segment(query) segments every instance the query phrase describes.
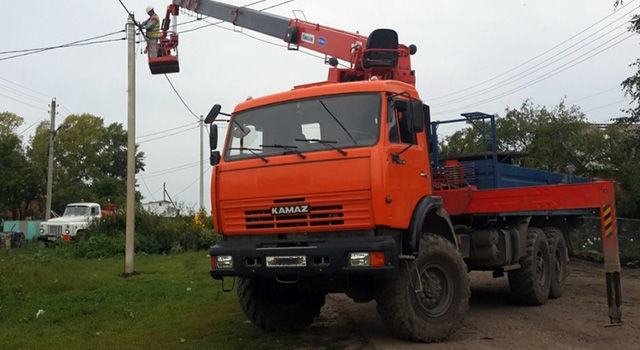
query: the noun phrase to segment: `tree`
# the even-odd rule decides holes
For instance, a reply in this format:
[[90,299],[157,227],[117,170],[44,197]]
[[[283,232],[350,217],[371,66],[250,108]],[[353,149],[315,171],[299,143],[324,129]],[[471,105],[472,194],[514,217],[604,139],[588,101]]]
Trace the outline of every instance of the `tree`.
[[[625,95],[631,97],[635,106],[632,106],[626,110],[628,117],[620,118],[619,121],[627,124],[640,122],[640,58],[629,66],[636,67],[637,70],[635,74],[625,79],[621,84],[625,93]],[[640,15],[635,14],[630,21],[630,27],[627,29],[631,32],[640,33]],[[614,8],[623,5],[623,0],[616,0],[614,3]],[[640,131],[635,134],[638,135],[638,140],[640,140]]]
[[2,112],[0,117],[0,211],[7,211],[11,212],[14,219],[21,219],[25,216],[28,204],[35,195],[34,185],[37,181],[32,168],[25,155],[20,137],[15,132],[18,127],[23,124],[23,119],[15,114],[7,112]]
[[[537,168],[550,171],[593,176],[599,168],[599,160],[602,155],[602,147],[604,140],[604,133],[587,122],[583,113],[575,106],[567,108],[563,101],[550,110],[543,106],[536,106],[529,100],[525,100],[519,109],[506,109],[505,117],[496,119],[497,148],[498,152],[521,153],[527,154],[524,158],[514,160],[518,165]],[[442,154],[480,153],[483,149],[482,133],[476,127],[467,127],[446,138],[440,146]],[[491,137],[490,130],[487,126],[487,138]],[[491,142],[488,138],[487,143],[489,152],[491,146]]]
[[[60,126],[54,140],[55,162],[52,208],[56,211],[63,209],[66,204],[82,200],[103,203],[112,202],[123,206],[126,200],[126,176],[127,134],[120,123],[113,123],[105,127],[102,118],[88,114],[68,116]],[[39,170],[38,175],[46,177],[49,124],[44,121],[37,129],[30,146],[28,153],[30,158]],[[144,169],[144,152],[136,152],[136,173]]]

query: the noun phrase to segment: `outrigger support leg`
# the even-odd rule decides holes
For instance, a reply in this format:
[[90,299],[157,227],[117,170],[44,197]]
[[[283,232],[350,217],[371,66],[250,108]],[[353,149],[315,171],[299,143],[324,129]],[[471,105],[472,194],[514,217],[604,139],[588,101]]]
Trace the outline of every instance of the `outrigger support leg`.
[[617,225],[615,213],[615,207],[613,195],[613,187],[605,190],[605,196],[607,199],[601,206],[600,210],[602,241],[606,279],[607,300],[609,312],[610,326],[622,325],[621,314],[621,291],[620,274],[621,270],[619,256],[619,245],[617,231]]

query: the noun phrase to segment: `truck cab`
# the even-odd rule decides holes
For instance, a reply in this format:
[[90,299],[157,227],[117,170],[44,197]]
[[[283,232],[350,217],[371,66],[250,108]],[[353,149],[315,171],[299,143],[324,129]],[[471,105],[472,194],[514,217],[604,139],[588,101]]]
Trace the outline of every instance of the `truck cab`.
[[[350,274],[354,267],[346,258],[355,241],[362,241],[358,250],[383,251],[384,265],[372,268],[380,273],[396,270],[398,252],[410,252],[399,231],[408,229],[418,203],[431,195],[428,147],[425,128],[415,128],[416,124],[423,126],[427,117],[414,86],[396,81],[365,81],[339,84],[323,84],[247,101],[237,106],[230,122],[220,162],[215,168],[212,184],[213,215],[216,229],[224,238],[212,255],[226,255],[224,247],[229,245],[233,268],[212,270],[215,278],[225,275],[282,275],[286,270],[269,268],[264,254],[256,254],[256,246],[270,245],[272,253],[277,246],[283,246],[280,255],[291,255],[292,250],[284,247],[294,242],[298,250],[305,246],[303,241],[313,241],[312,245],[327,244],[333,246],[320,257],[304,257],[325,262],[316,267],[312,262],[305,267],[310,272]],[[236,245],[244,246],[254,253],[238,253]],[[341,240],[346,240],[345,247],[340,247]],[[242,238],[252,237],[251,242]]]
[[80,232],[88,227],[92,221],[102,218],[102,211],[99,203],[83,202],[78,203],[71,203],[66,206],[63,215],[60,217],[49,220],[40,224],[40,239],[46,241],[55,241],[60,238],[67,241],[74,237]]

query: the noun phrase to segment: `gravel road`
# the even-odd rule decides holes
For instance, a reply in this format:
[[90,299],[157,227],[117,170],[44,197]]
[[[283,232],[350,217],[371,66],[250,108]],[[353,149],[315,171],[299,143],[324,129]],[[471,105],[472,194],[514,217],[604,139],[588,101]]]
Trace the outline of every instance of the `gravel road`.
[[398,340],[385,328],[376,311],[375,302],[356,304],[344,295],[329,295],[321,314],[314,324],[304,334],[309,348],[314,348],[314,344],[329,344],[338,348],[355,349],[503,349],[623,349],[640,350],[640,270],[623,270],[622,277],[623,309],[623,325],[619,327],[605,327],[608,323],[605,289],[604,274],[601,266],[582,261],[572,261],[569,266],[570,273],[564,295],[558,299],[551,300],[544,306],[518,306],[510,303],[507,277],[494,279],[489,272],[472,272],[470,309],[460,330],[444,343],[430,344],[419,344]]

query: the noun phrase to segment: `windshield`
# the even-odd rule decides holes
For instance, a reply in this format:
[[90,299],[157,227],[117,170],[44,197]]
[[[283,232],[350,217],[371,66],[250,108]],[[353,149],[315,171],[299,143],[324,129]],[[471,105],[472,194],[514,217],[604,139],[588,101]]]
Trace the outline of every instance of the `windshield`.
[[90,214],[90,208],[85,206],[67,206],[65,209],[63,216],[86,216]]
[[334,95],[294,101],[257,108],[235,114],[230,125],[231,131],[226,146],[225,161],[259,157],[266,161],[268,156],[287,154],[302,154],[310,151],[333,150],[344,154],[343,148],[370,146],[377,142],[380,128],[380,119],[381,97],[376,93],[359,94]]

